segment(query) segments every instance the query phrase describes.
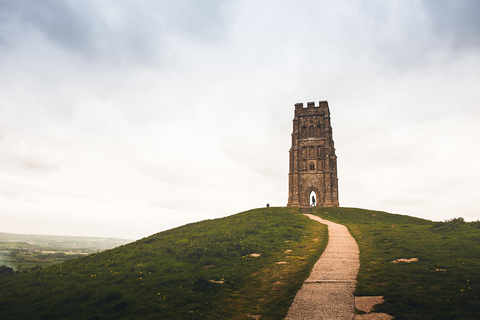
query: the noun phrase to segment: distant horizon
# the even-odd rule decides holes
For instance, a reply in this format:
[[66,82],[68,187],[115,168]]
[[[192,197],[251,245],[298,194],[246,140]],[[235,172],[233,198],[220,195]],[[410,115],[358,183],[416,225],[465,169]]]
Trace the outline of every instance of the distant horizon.
[[79,238],[90,238],[107,239],[126,240],[131,241],[135,241],[139,239],[129,239],[125,238],[109,237],[92,236],[76,235],[67,235],[47,234],[28,233],[24,233],[6,232],[0,231],[0,234],[22,235],[33,236],[48,236],[52,237]]
[[[5,232],[0,230],[0,234],[30,235],[35,236],[42,236],[65,237],[70,237],[93,238],[114,239],[123,240],[136,241],[149,236],[175,228],[183,226],[184,225],[180,225],[167,229],[158,231],[151,234],[145,235],[140,237],[136,239],[132,239],[119,237],[101,236],[77,235],[54,234],[32,233]],[[442,222],[453,219],[458,218],[465,218],[461,216],[450,217],[446,219],[440,220],[436,220],[428,219],[416,216],[404,214],[397,212],[389,212],[384,210],[367,208],[349,207],[339,206],[339,208],[345,208],[366,210],[382,212],[385,212],[390,214],[407,216],[426,220],[434,222]],[[195,223],[207,220],[215,219],[219,219],[227,217],[240,213],[252,210],[265,208],[263,207],[257,207],[234,213],[222,217],[200,220],[198,221],[188,222],[184,224]],[[285,208],[288,206],[268,206],[271,208]],[[472,222],[479,221],[479,219],[475,220],[469,220],[465,219],[466,222]],[[327,207],[330,208],[336,208],[334,207]],[[321,207],[315,207],[318,208],[323,208]]]

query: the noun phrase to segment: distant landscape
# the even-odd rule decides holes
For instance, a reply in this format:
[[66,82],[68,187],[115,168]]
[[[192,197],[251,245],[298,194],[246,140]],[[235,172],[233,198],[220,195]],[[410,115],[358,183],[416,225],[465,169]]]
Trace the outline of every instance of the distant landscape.
[[113,238],[86,237],[72,236],[37,235],[27,234],[4,233],[0,232],[0,266],[5,266],[10,267],[17,271],[27,270],[33,268],[41,268],[60,263],[73,258],[77,258],[92,253],[102,251],[132,242],[133,240]]

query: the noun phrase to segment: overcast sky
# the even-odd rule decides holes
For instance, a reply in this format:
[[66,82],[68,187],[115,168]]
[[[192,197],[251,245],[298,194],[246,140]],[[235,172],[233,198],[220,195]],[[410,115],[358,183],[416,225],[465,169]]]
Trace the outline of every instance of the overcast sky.
[[328,1],[192,1],[0,0],[0,232],[122,237],[136,239],[186,223],[225,216],[269,204],[284,207],[288,199],[288,166],[294,103],[327,100],[330,106],[334,140],[338,158],[339,198],[341,206],[367,208],[437,220],[443,220],[461,216],[468,220],[480,220],[480,0]]

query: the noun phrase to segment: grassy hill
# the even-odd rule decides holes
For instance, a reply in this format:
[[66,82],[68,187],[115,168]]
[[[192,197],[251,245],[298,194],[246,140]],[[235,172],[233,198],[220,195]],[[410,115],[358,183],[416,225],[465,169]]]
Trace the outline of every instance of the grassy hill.
[[212,319],[251,319],[255,315],[262,315],[262,319],[280,319],[284,317],[291,301],[326,245],[326,228],[299,214],[296,208],[264,208],[241,213],[225,218],[200,222],[169,230],[111,250],[68,261],[61,264],[26,274],[17,274],[0,279],[0,319]]
[[[283,319],[294,296],[326,245],[327,236],[325,227],[299,214],[296,208],[265,208],[245,212],[221,219],[203,221],[163,232],[117,248],[66,262],[42,270],[0,278],[0,319],[254,319],[254,315],[261,315],[261,319]],[[480,319],[480,222],[468,223],[459,218],[444,222],[435,222],[406,216],[352,208],[314,208],[313,213],[327,219],[347,225],[360,247],[362,261],[355,295],[385,295],[385,303],[377,307],[377,311],[390,313],[397,319]],[[406,263],[397,260],[414,258]]]

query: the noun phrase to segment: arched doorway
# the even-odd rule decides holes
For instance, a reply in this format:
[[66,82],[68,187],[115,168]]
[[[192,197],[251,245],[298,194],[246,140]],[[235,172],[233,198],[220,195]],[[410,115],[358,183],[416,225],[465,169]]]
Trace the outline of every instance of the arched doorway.
[[312,206],[317,206],[318,200],[317,194],[312,190],[309,195],[309,205]]

